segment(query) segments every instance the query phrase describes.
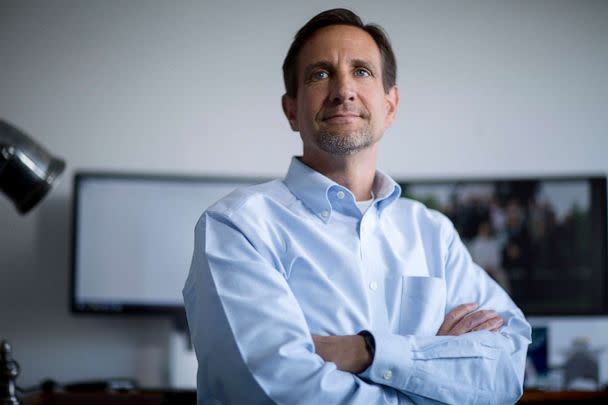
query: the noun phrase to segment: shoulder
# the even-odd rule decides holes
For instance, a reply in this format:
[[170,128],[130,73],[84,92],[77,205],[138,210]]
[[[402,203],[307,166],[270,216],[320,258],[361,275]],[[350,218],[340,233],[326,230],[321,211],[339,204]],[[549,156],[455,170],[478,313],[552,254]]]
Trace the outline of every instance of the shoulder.
[[276,253],[284,250],[285,243],[280,224],[286,223],[286,218],[295,199],[281,180],[274,180],[265,183],[239,188],[233,191],[212,205],[203,213],[196,226],[195,232],[200,238],[221,240],[219,248],[230,250],[226,245],[235,244],[240,245],[244,240],[239,238],[244,237],[249,245],[254,246],[257,252],[276,262]]
[[257,210],[268,205],[288,205],[295,199],[281,180],[277,179],[263,183],[239,188],[233,191],[210,206],[205,212],[207,214],[215,214],[230,217],[247,210]]

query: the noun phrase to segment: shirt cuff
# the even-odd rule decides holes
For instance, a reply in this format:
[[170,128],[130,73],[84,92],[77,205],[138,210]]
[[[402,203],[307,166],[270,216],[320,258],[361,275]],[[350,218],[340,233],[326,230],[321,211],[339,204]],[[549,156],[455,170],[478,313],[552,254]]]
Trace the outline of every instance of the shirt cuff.
[[369,332],[373,335],[376,345],[374,358],[371,365],[359,375],[364,378],[379,384],[395,387],[404,387],[412,375],[412,366],[413,362],[410,349],[413,337],[409,336],[403,336],[387,333]]

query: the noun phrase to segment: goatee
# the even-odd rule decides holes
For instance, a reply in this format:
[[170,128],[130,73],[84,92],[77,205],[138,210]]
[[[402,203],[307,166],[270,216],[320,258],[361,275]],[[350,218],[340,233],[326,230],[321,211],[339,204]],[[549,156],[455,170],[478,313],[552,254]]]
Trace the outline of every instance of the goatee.
[[372,145],[373,143],[373,137],[370,131],[364,131],[357,133],[346,134],[327,131],[320,131],[317,136],[317,143],[320,149],[333,155],[343,156],[353,154]]

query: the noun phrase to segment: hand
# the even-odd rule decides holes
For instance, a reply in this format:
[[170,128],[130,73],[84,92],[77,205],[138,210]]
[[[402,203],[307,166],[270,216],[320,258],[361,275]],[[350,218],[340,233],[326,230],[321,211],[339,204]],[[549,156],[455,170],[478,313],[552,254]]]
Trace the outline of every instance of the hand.
[[339,370],[356,374],[360,373],[367,369],[373,360],[366,347],[365,342],[363,337],[358,335],[334,336],[322,336],[314,335],[312,336],[315,347],[315,352],[327,362],[333,362]]
[[482,330],[487,330],[493,332],[497,332],[505,321],[492,310],[482,310],[476,311],[478,305],[474,303],[460,305],[447,314],[436,336],[444,336],[448,335],[457,336],[470,332]]

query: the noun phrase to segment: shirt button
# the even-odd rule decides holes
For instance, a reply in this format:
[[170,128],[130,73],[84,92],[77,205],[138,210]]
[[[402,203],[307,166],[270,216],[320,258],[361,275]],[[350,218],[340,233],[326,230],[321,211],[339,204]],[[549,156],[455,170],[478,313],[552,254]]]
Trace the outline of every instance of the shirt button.
[[337,192],[337,196],[339,199],[343,199],[345,197],[345,193],[343,191],[339,191]]
[[326,210],[321,213],[322,217],[327,218],[329,215],[329,211]]
[[378,286],[377,282],[373,281],[371,283],[370,281],[369,288],[373,291],[377,290]]
[[392,371],[390,369],[383,371],[383,378],[386,380],[390,380],[392,377]]

